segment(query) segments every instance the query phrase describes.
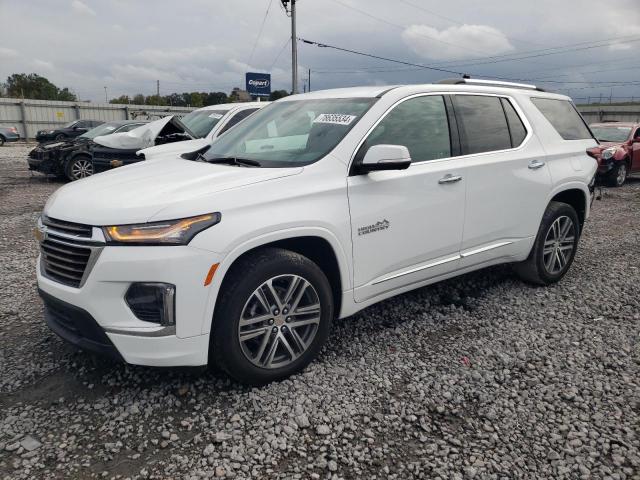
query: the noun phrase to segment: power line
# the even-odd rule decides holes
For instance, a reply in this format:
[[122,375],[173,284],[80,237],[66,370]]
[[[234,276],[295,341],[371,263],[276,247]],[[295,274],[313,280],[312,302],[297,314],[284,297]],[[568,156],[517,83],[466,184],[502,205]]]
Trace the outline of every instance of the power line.
[[283,45],[273,61],[268,71],[272,71],[275,65],[286,48],[289,44],[291,40],[289,37]]
[[[396,63],[424,69],[437,71],[459,75],[465,75],[465,73],[432,66],[417,64],[401,60],[383,57],[354,50],[317,42],[301,38],[297,38],[302,42],[322,48],[329,48],[344,52]],[[601,82],[602,87],[640,85],[640,82]],[[482,75],[480,76],[509,81],[530,82],[533,80],[527,79],[502,77],[490,75]],[[571,82],[551,80],[546,81],[542,81],[542,83],[559,84],[563,85]],[[580,84],[587,83],[594,86],[597,82],[575,82]]]
[[273,0],[269,0],[269,3],[266,10],[259,29],[258,34],[256,38],[247,63],[247,66],[251,66],[251,63],[258,43],[263,31],[264,26],[266,22],[267,17],[272,4]]
[[431,66],[423,65],[405,61],[393,59],[376,55],[366,53],[344,48],[309,40],[298,37],[297,39],[307,44],[313,45],[322,48],[328,48],[371,58],[417,67],[424,69],[454,74],[455,75],[465,75],[461,72]]
[[634,35],[635,36],[616,37],[604,40],[584,42],[562,46],[511,54],[500,55],[491,57],[486,57],[486,61],[478,61],[484,59],[471,59],[471,61],[453,61],[440,64],[438,66],[451,66],[455,67],[464,66],[471,66],[521,60],[525,59],[541,57],[591,49],[609,46],[620,43],[620,40],[624,39],[624,43],[630,43],[640,41],[640,36]]

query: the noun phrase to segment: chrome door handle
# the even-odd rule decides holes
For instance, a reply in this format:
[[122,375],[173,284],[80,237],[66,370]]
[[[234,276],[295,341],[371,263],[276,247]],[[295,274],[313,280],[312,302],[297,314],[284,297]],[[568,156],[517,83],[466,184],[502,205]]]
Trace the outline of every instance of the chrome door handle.
[[462,180],[462,176],[449,174],[446,174],[445,176],[441,178],[438,182],[439,184],[443,184],[454,183]]
[[538,160],[533,160],[528,164],[528,168],[533,170],[538,169],[544,166],[545,164],[545,162]]

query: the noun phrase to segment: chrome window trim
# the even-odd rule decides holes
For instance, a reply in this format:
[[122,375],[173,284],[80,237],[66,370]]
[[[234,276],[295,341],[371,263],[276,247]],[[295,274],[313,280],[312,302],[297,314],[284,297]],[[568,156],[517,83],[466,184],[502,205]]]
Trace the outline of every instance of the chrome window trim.
[[503,98],[507,99],[514,108],[525,128],[527,134],[523,140],[518,146],[507,149],[497,150],[435,159],[412,162],[409,168],[415,165],[421,165],[429,163],[440,162],[456,159],[464,159],[471,158],[493,154],[513,152],[523,149],[528,143],[533,135],[533,130],[529,120],[520,106],[513,96],[501,93],[468,92],[446,91],[418,93],[401,98],[390,106],[367,131],[357,144],[350,157],[348,170],[350,172],[356,155],[359,150],[368,137],[378,125],[395,107],[404,102],[415,98],[427,96],[448,96],[460,95],[485,96]]

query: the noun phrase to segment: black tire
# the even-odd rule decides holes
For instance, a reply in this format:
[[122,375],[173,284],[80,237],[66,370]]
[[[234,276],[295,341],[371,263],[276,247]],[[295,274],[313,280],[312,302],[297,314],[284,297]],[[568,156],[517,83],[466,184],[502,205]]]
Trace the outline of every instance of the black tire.
[[628,174],[628,166],[625,160],[617,162],[613,169],[609,173],[606,178],[606,182],[609,187],[622,187],[626,181]]
[[1,134],[0,136],[0,147],[4,145],[5,141],[5,139]]
[[[214,315],[211,336],[209,358],[219,367],[239,382],[256,386],[283,379],[305,368],[318,354],[329,335],[334,313],[332,290],[325,274],[315,263],[300,254],[279,248],[265,248],[239,260],[230,270],[224,280],[218,299]],[[290,276],[301,278],[307,281],[313,289],[320,307],[319,320],[314,326],[313,335],[296,358],[285,350],[283,344],[279,342],[279,335],[288,335],[288,346],[293,340],[291,327],[295,323],[281,324],[283,315],[271,319],[251,328],[255,331],[264,329],[264,334],[255,337],[255,344],[265,342],[261,349],[267,351],[275,344],[274,352],[279,351],[289,356],[289,363],[280,367],[267,368],[255,364],[256,358],[259,363],[263,355],[257,352],[252,362],[245,353],[246,345],[240,341],[240,320],[246,309],[257,297],[253,295],[263,284],[271,279],[285,278]],[[303,293],[311,291],[304,287]]]
[[62,141],[66,140],[66,135],[65,135],[61,133],[59,134],[57,134],[54,138],[55,141]]
[[91,158],[87,155],[77,155],[68,161],[64,169],[66,178],[71,181],[75,181],[93,175],[94,171]]
[[[568,271],[575,257],[581,232],[578,215],[573,207],[565,203],[552,201],[549,205],[544,214],[531,252],[527,260],[514,266],[517,273],[524,281],[539,285],[548,285],[557,282],[563,278]],[[565,243],[555,243],[547,246],[547,252],[551,249],[560,249],[559,245],[572,246],[571,251],[565,250],[556,254],[556,250],[551,254],[545,252],[545,241],[550,242],[549,235],[553,235],[552,228],[557,222],[564,222],[564,218],[570,220],[574,239],[570,241],[569,229]],[[551,270],[545,260],[551,260],[552,255],[555,258]],[[560,269],[561,258],[566,262]],[[557,267],[559,271],[552,271]],[[565,225],[564,223],[558,225]]]

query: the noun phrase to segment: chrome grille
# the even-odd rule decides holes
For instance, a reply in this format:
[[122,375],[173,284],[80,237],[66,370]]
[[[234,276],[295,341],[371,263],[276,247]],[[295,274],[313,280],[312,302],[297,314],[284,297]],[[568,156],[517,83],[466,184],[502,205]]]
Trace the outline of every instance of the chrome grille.
[[43,217],[42,222],[46,226],[65,234],[79,237],[88,238],[92,238],[92,227],[90,226],[71,222],[55,219],[48,217]]
[[42,266],[44,274],[50,278],[64,284],[77,288],[81,286],[86,268],[89,262],[92,252],[92,248],[75,241],[49,233],[41,244]]

